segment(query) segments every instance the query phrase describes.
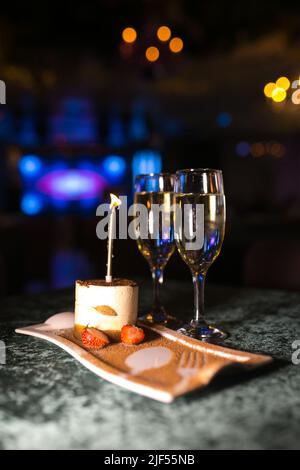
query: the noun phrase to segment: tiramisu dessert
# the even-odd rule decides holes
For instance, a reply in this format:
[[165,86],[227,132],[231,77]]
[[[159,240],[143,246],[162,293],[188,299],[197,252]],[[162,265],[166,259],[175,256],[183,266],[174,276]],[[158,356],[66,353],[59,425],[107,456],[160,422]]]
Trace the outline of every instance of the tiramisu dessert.
[[144,339],[144,333],[142,329],[134,326],[137,319],[138,305],[138,286],[134,281],[116,278],[109,282],[101,280],[76,281],[75,298],[75,319],[74,332],[76,337],[81,340],[87,346],[91,348],[96,348],[103,347],[109,343],[111,337],[118,337],[122,342],[132,344],[137,344]]

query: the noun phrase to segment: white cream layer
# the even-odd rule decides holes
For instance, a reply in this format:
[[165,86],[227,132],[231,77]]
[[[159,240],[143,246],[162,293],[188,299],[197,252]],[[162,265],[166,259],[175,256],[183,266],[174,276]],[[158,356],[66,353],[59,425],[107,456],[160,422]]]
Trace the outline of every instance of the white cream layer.
[[[97,328],[103,331],[114,330],[120,330],[126,324],[133,324],[136,322],[138,309],[138,286],[102,286],[92,285],[86,286],[76,282],[75,297],[75,325],[88,326]],[[117,316],[105,315],[100,313],[95,309],[100,306],[109,307],[116,312]]]

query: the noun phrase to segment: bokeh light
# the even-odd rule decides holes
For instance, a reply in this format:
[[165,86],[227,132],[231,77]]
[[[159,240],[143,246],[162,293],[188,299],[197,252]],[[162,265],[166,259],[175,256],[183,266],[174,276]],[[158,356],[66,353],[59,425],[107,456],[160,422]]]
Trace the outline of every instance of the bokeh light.
[[132,163],[132,169],[133,183],[137,175],[143,174],[156,173],[160,173],[162,169],[162,156],[158,151],[150,149],[146,149],[142,150],[139,150],[134,153]]
[[19,163],[19,169],[21,173],[24,177],[34,177],[40,173],[42,167],[42,163],[39,157],[34,155],[26,155],[21,158],[21,159]]
[[226,128],[230,126],[232,122],[232,116],[230,113],[226,112],[223,112],[219,113],[216,120],[219,127]]
[[272,156],[279,158],[283,157],[285,154],[286,150],[284,145],[276,141],[271,141],[266,144],[266,148],[267,152],[268,153]]
[[284,101],[286,97],[286,91],[282,88],[277,87],[273,90],[272,95],[272,97],[273,101],[278,103]]
[[160,54],[158,48],[154,46],[151,46],[147,48],[145,54],[146,57],[149,62],[154,62],[158,60]]
[[274,82],[270,82],[266,84],[264,88],[264,93],[266,97],[271,98],[272,98],[272,94],[276,87],[276,84]]
[[122,37],[124,41],[125,42],[130,44],[135,42],[137,38],[137,33],[135,29],[131,27],[126,27],[122,32]]
[[71,200],[89,199],[99,197],[107,185],[106,181],[98,172],[94,171],[78,169],[67,169],[63,170],[51,171],[45,174],[37,183],[37,189],[42,193],[53,198]]
[[183,47],[183,41],[182,39],[178,37],[173,37],[175,38],[172,38],[169,44],[169,49],[170,47],[171,52],[176,53],[178,53],[182,51]]
[[103,162],[103,166],[105,171],[108,176],[115,178],[119,178],[123,176],[126,170],[126,163],[123,157],[116,155],[108,155]]
[[131,58],[132,57],[134,53],[134,49],[130,43],[121,42],[119,46],[120,55],[121,55],[123,59],[127,60]]
[[286,91],[288,90],[290,86],[290,82],[288,78],[283,76],[284,77],[280,77],[276,82],[276,86],[285,90]]
[[251,152],[252,156],[257,158],[258,157],[262,157],[265,153],[265,147],[263,143],[261,142],[257,142],[253,144],[252,144],[251,148]]
[[292,96],[291,100],[292,99],[293,104],[298,105],[300,104],[300,90],[297,90],[293,92]]
[[28,193],[23,196],[23,197],[21,201],[21,209],[24,214],[29,215],[31,216],[36,215],[41,212],[43,207],[43,203],[41,197],[37,194],[32,193]]
[[242,157],[246,157],[250,153],[251,147],[249,143],[245,141],[240,141],[242,142],[238,142],[235,149],[237,154],[238,155]]
[[169,40],[171,36],[171,31],[169,27],[167,26],[160,26],[157,31],[157,36],[160,41],[165,42]]

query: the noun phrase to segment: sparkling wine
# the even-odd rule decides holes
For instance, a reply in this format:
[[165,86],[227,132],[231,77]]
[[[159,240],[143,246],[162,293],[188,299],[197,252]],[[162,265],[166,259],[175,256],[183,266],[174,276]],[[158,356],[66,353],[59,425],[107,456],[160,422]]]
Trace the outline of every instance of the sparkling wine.
[[[148,262],[151,268],[157,268],[162,269],[167,263],[174,251],[175,247],[172,206],[173,202],[173,192],[135,192],[134,199],[135,204],[143,204],[147,210],[147,236],[138,236],[137,241],[138,247],[141,252]],[[159,217],[156,217],[156,211],[158,207],[162,208]],[[141,235],[140,231],[136,232]]]
[[[221,249],[225,232],[225,220],[226,216],[225,203],[225,196],[220,194],[202,194],[194,193],[188,194],[176,193],[174,196],[174,203],[178,205],[181,209],[181,215],[177,214],[176,217],[181,217],[180,221],[176,220],[176,224],[181,221],[181,228],[176,235],[176,242],[180,255],[190,268],[193,274],[206,273],[207,270],[217,257]],[[187,249],[187,244],[191,242],[189,236],[197,231],[203,231],[203,235],[200,248],[194,249]],[[197,222],[195,221],[196,209],[196,204],[202,205],[203,211]],[[189,204],[188,208],[184,217],[184,205]]]

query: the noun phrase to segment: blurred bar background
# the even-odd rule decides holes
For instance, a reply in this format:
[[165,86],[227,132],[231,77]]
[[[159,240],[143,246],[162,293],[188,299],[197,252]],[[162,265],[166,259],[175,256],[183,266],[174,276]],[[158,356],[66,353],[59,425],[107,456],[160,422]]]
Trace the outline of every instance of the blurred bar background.
[[[208,280],[215,283],[291,289],[300,288],[300,99],[299,76],[300,6],[291,2],[230,2],[226,1],[198,2],[184,0],[145,1],[106,0],[78,2],[30,2],[1,4],[0,23],[0,79],[6,83],[6,103],[0,106],[0,295],[39,292],[72,286],[75,278],[105,277],[106,243],[96,238],[96,206],[109,200],[109,192],[132,197],[134,175],[139,173],[169,171],[190,167],[222,168],[224,175],[228,217],[225,242],[219,258],[209,271]],[[119,240],[115,245],[114,273],[128,277],[149,277],[148,267],[133,240]],[[167,265],[165,278],[190,279],[188,270],[176,253]]]

